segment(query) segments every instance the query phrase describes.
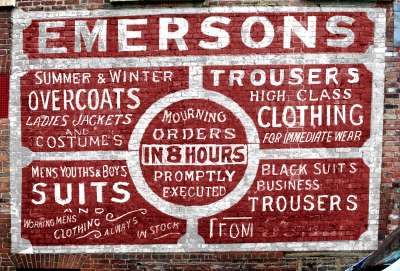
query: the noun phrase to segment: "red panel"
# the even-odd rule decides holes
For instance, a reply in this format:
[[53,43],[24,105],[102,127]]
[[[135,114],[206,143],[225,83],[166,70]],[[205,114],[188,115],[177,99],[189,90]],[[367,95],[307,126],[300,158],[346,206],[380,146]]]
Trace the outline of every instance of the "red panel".
[[362,64],[335,64],[325,64],[321,65],[286,65],[250,66],[215,66],[205,67],[204,77],[204,88],[217,91],[235,100],[252,118],[259,131],[260,142],[263,148],[308,148],[321,147],[326,148],[349,147],[361,147],[370,135],[370,119],[372,88],[372,74]]
[[302,241],[343,240],[356,240],[366,229],[368,222],[368,203],[369,169],[361,159],[300,159],[298,160],[261,160],[257,177],[246,195],[233,207],[215,216],[201,219],[199,225],[199,232],[208,243],[242,243]]
[[[142,143],[140,150],[141,166],[144,177],[152,190],[162,198],[170,202],[183,205],[206,205],[221,199],[228,194],[235,188],[242,178],[247,165],[247,140],[244,129],[238,118],[225,108],[211,101],[194,99],[175,103],[158,114],[148,126],[143,136]],[[165,116],[167,111],[172,115],[169,120]]]
[[9,75],[5,74],[0,74],[0,118],[8,118],[8,114],[9,86]]
[[[205,49],[199,45],[199,41],[215,42],[216,38],[215,34],[206,35],[202,30],[202,22],[212,15],[208,14],[173,14],[154,16],[139,16],[100,18],[107,21],[107,46],[106,51],[100,51],[97,46],[97,41],[91,51],[87,52],[84,46],[81,52],[75,52],[75,20],[45,20],[49,21],[61,21],[64,26],[48,28],[48,33],[59,34],[59,38],[48,39],[47,48],[55,48],[66,47],[66,53],[39,53],[38,46],[39,24],[42,20],[34,20],[31,25],[24,30],[24,51],[31,58],[56,58],[99,57],[121,57],[168,56],[206,55],[268,54],[274,53],[281,54],[305,52],[310,53],[329,53],[348,52],[361,53],[365,51],[373,41],[373,23],[367,18],[366,13],[348,12],[317,13],[313,12],[304,13],[300,12],[284,13],[261,13],[215,13],[211,16],[222,16],[230,20],[230,24],[212,23],[215,27],[229,34],[230,40],[228,45],[221,49]],[[307,17],[316,16],[316,39],[315,46],[306,47],[298,37],[294,36],[289,47],[284,45],[284,16],[291,16],[305,26],[308,24]],[[160,49],[159,32],[161,18],[175,18],[185,19],[188,30],[184,37],[187,48],[179,48],[174,41],[170,39],[167,50]],[[127,51],[121,51],[118,46],[118,23],[119,19],[147,19],[147,25],[133,25],[127,30],[141,32],[141,38],[127,40],[129,45],[147,46],[145,50]],[[335,16],[347,16],[355,21],[350,25],[343,22],[338,22],[338,27],[350,28],[354,35],[354,42],[347,47],[332,47],[328,45],[327,39],[340,40],[344,38],[343,34],[333,34],[327,30],[328,19]],[[257,48],[246,46],[241,35],[243,25],[247,18],[252,16],[265,17],[270,21],[271,27],[265,31],[259,22],[251,26],[251,36],[254,41],[259,41],[263,39],[265,34],[275,33],[270,44]],[[85,19],[89,28],[93,28],[97,19]],[[170,24],[170,32],[177,31],[177,25]]]
[[[30,70],[21,80],[21,102],[22,144],[33,151],[68,151],[91,150],[126,150],[131,133],[137,121],[149,106],[157,100],[170,93],[188,88],[188,69],[184,67],[172,68],[143,68],[67,70]],[[138,80],[130,78],[130,74],[139,76]],[[117,80],[115,76],[120,75]]]
[[22,236],[30,241],[34,245],[87,244],[133,244],[176,243],[186,229],[186,222],[166,215],[157,210],[148,203],[139,195],[134,186],[125,161],[35,161],[23,169],[22,200]]

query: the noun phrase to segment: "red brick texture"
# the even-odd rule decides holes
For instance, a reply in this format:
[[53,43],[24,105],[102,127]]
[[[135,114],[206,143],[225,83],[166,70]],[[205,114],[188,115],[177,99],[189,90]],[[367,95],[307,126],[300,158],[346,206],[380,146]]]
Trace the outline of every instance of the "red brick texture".
[[0,10],[0,73],[9,73],[10,67],[10,59],[11,41],[10,37],[11,33],[11,10],[7,8],[3,8],[1,9]]
[[399,153],[400,147],[400,87],[399,75],[400,69],[399,63],[398,48],[394,48],[392,40],[393,34],[393,12],[391,6],[387,6],[387,11],[387,52],[395,52],[393,56],[386,56],[385,84],[384,127],[383,134],[383,163],[382,168],[381,191],[380,220],[380,238],[397,228],[400,223],[399,211],[400,181],[399,176],[400,157]]
[[[309,252],[303,253],[271,252],[258,252],[234,253],[230,252],[208,253],[140,253],[108,254],[71,254],[67,255],[55,254],[11,254],[10,249],[11,245],[9,175],[10,170],[8,157],[9,143],[9,127],[7,119],[0,119],[0,270],[16,270],[16,268],[45,268],[49,269],[66,268],[85,270],[196,270],[313,270],[341,270],[369,252]],[[400,57],[399,50],[393,47],[392,39],[393,35],[393,11],[391,1],[375,5],[387,9],[387,45],[384,117],[382,178],[380,214],[379,239],[381,240],[400,225],[400,78]],[[118,5],[112,6],[108,1],[102,0],[18,0],[16,6],[28,12],[38,10],[42,11],[55,10],[144,7],[139,5]],[[0,73],[10,73],[11,27],[11,10],[7,8],[0,8]],[[289,5],[304,6],[307,2],[302,0],[272,1],[249,1],[245,4],[257,5]],[[220,0],[210,0],[203,3],[179,4],[183,6],[192,5],[198,6],[239,5],[244,1]],[[156,6],[170,6],[173,4],[156,4]]]

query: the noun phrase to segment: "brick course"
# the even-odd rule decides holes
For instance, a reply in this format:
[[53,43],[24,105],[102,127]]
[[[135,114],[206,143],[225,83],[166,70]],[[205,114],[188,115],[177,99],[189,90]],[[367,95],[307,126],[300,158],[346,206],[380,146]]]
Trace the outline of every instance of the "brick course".
[[[369,252],[328,252],[288,253],[284,252],[214,253],[192,253],[188,254],[176,253],[162,254],[158,253],[100,254],[57,255],[51,254],[10,254],[10,238],[9,173],[8,149],[9,135],[8,121],[3,118],[0,122],[0,270],[14,270],[18,267],[22,268],[74,268],[84,270],[253,270],[342,270],[349,264],[354,262]],[[400,81],[399,77],[400,67],[400,56],[397,49],[392,46],[393,28],[393,11],[391,1],[372,5],[387,8],[387,46],[386,69],[383,144],[383,154],[379,238],[381,240],[400,225]],[[114,8],[109,2],[102,0],[38,0],[26,1],[17,1],[17,7],[28,12],[38,10],[44,11],[52,10]],[[10,33],[11,25],[10,18],[11,10],[3,7],[0,11],[0,73],[10,73],[10,58],[11,42]],[[181,4],[184,6],[216,6],[245,4],[250,5],[290,5],[301,6],[314,4],[300,0],[278,1],[252,1],[211,0],[200,3]],[[133,7],[144,7],[136,4],[118,4],[115,8]],[[174,4],[154,4],[158,6],[170,6]]]

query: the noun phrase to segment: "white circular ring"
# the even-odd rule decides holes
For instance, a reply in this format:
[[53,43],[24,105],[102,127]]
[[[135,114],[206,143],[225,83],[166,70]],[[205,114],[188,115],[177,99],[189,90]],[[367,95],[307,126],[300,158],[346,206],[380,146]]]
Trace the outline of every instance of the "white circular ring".
[[[132,179],[135,185],[137,190],[144,199],[160,211],[172,216],[183,219],[190,219],[211,216],[231,207],[239,201],[246,193],[252,185],[257,173],[259,161],[259,141],[258,132],[252,120],[247,114],[236,102],[222,94],[212,91],[200,89],[194,90],[184,90],[167,95],[151,105],[139,120],[132,133],[128,147],[129,155],[130,159],[127,159],[128,168]],[[149,186],[143,176],[140,164],[139,150],[141,140],[146,129],[150,123],[162,110],[171,105],[180,101],[193,99],[203,99],[212,101],[223,106],[234,114],[238,118],[245,129],[248,144],[248,158],[246,170],[242,178],[234,189],[223,198],[213,203],[206,205],[193,205],[189,206],[172,203],[163,199],[154,192]]]

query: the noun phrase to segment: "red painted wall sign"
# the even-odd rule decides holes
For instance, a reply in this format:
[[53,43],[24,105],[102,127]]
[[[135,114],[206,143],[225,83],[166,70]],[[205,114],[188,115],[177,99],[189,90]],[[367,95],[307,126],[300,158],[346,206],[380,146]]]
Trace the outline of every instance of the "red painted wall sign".
[[13,204],[20,211],[13,215],[13,249],[18,252],[30,249],[34,252],[78,252],[274,250],[372,249],[376,244],[377,218],[375,210],[378,203],[379,181],[383,74],[381,50],[383,46],[375,34],[384,26],[384,12],[377,9],[345,10],[243,8],[144,11],[98,11],[89,16],[83,12],[32,15],[31,22],[17,13],[14,17],[15,32],[22,34],[15,51],[26,58],[14,57],[15,75],[11,83],[18,91],[10,99],[10,108],[16,112],[10,123],[18,133],[12,134]]

